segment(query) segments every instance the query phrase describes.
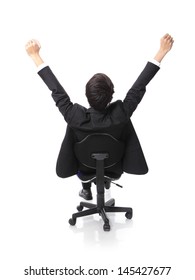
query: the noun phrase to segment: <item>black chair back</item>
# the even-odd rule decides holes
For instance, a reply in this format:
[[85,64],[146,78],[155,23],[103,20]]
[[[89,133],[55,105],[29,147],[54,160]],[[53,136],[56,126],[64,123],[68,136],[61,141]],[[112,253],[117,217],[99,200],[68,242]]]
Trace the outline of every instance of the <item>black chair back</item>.
[[120,161],[121,161],[124,153],[125,145],[124,143],[116,139],[112,136],[108,134],[104,133],[94,133],[86,137],[81,141],[76,143],[74,147],[74,151],[77,159],[81,163],[87,167],[92,169],[96,169],[96,161],[93,157],[94,154],[106,154],[106,157],[104,161],[104,168],[108,168],[114,165]]

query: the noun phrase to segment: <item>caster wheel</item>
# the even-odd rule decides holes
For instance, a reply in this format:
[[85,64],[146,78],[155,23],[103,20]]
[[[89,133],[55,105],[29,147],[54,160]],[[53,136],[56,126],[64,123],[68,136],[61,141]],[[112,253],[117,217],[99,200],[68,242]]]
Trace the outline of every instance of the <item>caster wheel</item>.
[[74,218],[70,218],[69,220],[69,224],[73,226],[74,225],[76,224],[76,219]]
[[127,219],[131,219],[132,217],[132,211],[128,212],[126,212],[125,216]]
[[105,232],[106,231],[110,231],[110,225],[108,224],[104,224],[103,228]]
[[78,207],[77,205],[77,209],[79,212],[83,210],[83,206],[79,205]]

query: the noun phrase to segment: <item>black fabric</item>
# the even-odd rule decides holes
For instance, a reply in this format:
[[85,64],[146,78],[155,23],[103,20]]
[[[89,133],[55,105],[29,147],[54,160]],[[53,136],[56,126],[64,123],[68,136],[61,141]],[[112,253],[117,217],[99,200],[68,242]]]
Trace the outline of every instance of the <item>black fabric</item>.
[[144,174],[148,172],[147,164],[138,138],[130,118],[143,97],[146,90],[146,86],[159,70],[159,67],[152,63],[148,62],[143,70],[125,97],[124,101],[119,100],[110,104],[105,110],[100,112],[95,110],[92,108],[87,109],[77,103],[73,104],[68,95],[48,66],[39,71],[39,75],[52,92],[52,96],[57,106],[68,124],[65,137],[62,143],[57,162],[56,171],[58,176],[64,178],[77,174],[79,170],[78,164],[74,154],[73,147],[75,142],[80,141],[88,135],[95,132],[107,133],[120,140],[125,141],[126,147],[122,168],[122,171],[133,174]]
[[123,157],[125,146],[123,142],[118,140],[112,136],[106,133],[94,133],[89,135],[81,141],[76,143],[74,146],[75,155],[79,162],[85,166],[90,168],[91,170],[96,169],[97,159],[95,154],[101,154],[101,157],[105,158],[104,159],[104,169],[106,170],[121,161]]
[[91,182],[86,182],[88,183],[82,183],[83,189],[87,190],[91,188]]

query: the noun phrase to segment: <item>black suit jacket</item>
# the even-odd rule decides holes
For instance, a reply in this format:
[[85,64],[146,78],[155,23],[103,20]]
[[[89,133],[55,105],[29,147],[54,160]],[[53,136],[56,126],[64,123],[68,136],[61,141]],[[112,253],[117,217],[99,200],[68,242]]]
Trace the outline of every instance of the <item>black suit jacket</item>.
[[39,71],[38,73],[47,86],[52,92],[52,96],[56,104],[68,125],[67,126],[66,132],[59,154],[56,167],[57,176],[64,178],[77,174],[78,170],[78,164],[73,151],[74,143],[81,140],[89,134],[96,132],[105,132],[110,134],[126,143],[126,149],[123,161],[123,165],[122,169],[127,173],[136,174],[144,174],[148,172],[147,164],[139,141],[130,118],[134,111],[146,92],[146,86],[158,71],[159,67],[149,61],[133,85],[128,92],[124,100],[123,101],[119,100],[110,104],[105,110],[101,112],[97,111],[92,108],[88,109],[76,103],[72,103],[68,95],[48,66]]

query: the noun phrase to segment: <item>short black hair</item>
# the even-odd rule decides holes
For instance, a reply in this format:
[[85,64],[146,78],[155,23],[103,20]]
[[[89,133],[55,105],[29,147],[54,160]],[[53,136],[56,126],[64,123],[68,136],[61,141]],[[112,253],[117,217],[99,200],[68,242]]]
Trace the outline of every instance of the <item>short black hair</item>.
[[96,110],[101,111],[105,109],[112,99],[112,96],[114,92],[114,86],[110,78],[106,75],[102,73],[97,73],[87,82],[86,87],[86,96],[91,107],[92,107]]

